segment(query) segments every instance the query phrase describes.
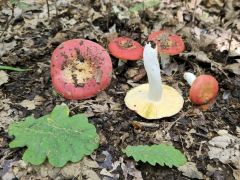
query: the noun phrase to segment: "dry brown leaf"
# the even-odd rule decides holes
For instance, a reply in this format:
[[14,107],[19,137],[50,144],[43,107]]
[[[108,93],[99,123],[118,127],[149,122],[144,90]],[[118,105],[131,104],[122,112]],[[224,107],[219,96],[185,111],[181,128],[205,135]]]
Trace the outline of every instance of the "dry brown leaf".
[[4,71],[0,71],[0,86],[3,84],[7,83],[9,79],[8,74]]
[[240,75],[240,63],[235,63],[228,65],[223,68],[237,75]]
[[178,167],[178,170],[182,172],[184,176],[186,176],[193,179],[204,179],[204,178],[203,174],[199,171],[198,170],[195,163],[193,162],[187,162],[185,165]]
[[4,55],[8,53],[9,53],[9,51],[13,49],[17,44],[15,40],[11,41],[13,42],[5,43],[0,43],[0,58]]
[[24,100],[20,103],[19,104],[23,107],[27,108],[28,110],[32,110],[36,108],[36,106],[38,106],[42,104],[45,99],[42,97],[37,95],[33,100]]
[[213,139],[208,142],[210,151],[208,153],[210,159],[216,158],[220,161],[225,164],[229,163],[233,163],[235,167],[240,168],[240,139],[234,136],[229,134],[224,131],[225,132],[220,134],[222,135],[213,138]]
[[240,180],[240,170],[233,170],[233,175],[235,179],[236,180]]
[[15,120],[19,119],[18,118],[18,111],[14,109],[13,109],[10,107],[11,101],[10,99],[3,99],[3,95],[0,91],[0,127],[4,128],[5,130],[6,128],[9,124]]

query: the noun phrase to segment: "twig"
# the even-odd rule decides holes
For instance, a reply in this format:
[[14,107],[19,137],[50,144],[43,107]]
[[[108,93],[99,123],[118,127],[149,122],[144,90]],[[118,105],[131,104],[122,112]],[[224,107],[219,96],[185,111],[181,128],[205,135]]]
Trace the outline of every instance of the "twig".
[[48,0],[46,0],[47,8],[48,20],[50,17],[50,11],[49,4]]
[[194,8],[193,12],[192,25],[193,26],[194,25],[195,17],[195,13],[197,4],[197,0],[195,0]]
[[150,123],[135,121],[134,121],[130,124],[135,125],[142,127],[156,128],[160,127],[159,126],[159,124],[155,123]]
[[11,16],[8,20],[3,31],[0,36],[0,38],[1,38],[8,28],[10,23],[14,16],[15,4],[12,4],[12,7],[10,7],[11,9]]
[[230,38],[229,43],[228,52],[226,58],[225,59],[225,63],[224,63],[226,66],[228,58],[230,53],[230,49],[233,37],[233,33],[232,32]]
[[175,124],[184,117],[188,114],[188,110],[187,112],[183,112],[181,116],[173,122],[169,124],[167,128],[165,128],[165,132],[166,134],[169,130],[170,132],[170,130],[173,126]]
[[55,0],[54,3],[56,11],[56,15],[58,18],[58,11],[57,0]]

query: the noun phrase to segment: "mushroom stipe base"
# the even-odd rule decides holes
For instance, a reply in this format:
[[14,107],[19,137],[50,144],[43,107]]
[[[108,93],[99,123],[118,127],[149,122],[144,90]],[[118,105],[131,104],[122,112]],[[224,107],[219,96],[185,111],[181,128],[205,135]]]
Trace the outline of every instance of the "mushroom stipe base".
[[175,114],[176,114],[182,109],[184,101],[181,95],[173,88],[167,85],[162,85],[162,97],[160,101],[150,101],[148,98],[148,94],[149,84],[143,84],[133,89],[128,92],[125,98],[125,102],[128,108],[134,111],[135,111],[141,116],[147,119],[156,119],[165,117],[169,117]]

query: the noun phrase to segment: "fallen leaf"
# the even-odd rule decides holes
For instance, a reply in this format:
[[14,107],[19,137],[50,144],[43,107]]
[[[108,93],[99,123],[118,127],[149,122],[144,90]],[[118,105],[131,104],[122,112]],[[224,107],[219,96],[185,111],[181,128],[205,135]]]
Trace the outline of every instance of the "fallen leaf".
[[128,176],[129,175],[133,177],[134,177],[135,180],[143,180],[142,174],[141,171],[137,170],[135,166],[135,162],[131,161],[127,161],[126,163],[123,162],[123,158],[120,158],[121,163],[121,167],[123,171],[123,173],[125,180],[129,179]]
[[17,44],[15,40],[14,41],[7,43],[0,43],[0,57],[1,57],[7,53],[14,48]]
[[240,63],[235,63],[228,65],[223,68],[237,75],[240,75]]
[[199,171],[198,170],[195,163],[191,162],[187,162],[185,165],[178,167],[178,170],[182,172],[184,176],[186,176],[193,179],[204,179],[203,174]]
[[10,99],[3,99],[4,95],[0,92],[0,128],[4,128],[5,129],[9,124],[15,120],[19,119],[18,118],[18,114],[19,115],[17,110],[13,108],[10,107],[11,101]]
[[32,101],[30,100],[24,100],[20,103],[19,103],[21,106],[27,108],[27,110],[32,110],[36,108],[36,107],[33,100]]
[[224,164],[233,163],[235,167],[240,168],[240,139],[234,136],[227,133],[222,133],[222,135],[215,137],[208,142],[210,151],[208,153],[210,159],[216,158]]
[[16,178],[14,174],[12,172],[8,172],[2,176],[2,180],[11,180]]
[[37,94],[33,100],[24,100],[20,103],[19,104],[23,107],[27,108],[27,110],[32,110],[36,108],[36,106],[38,106],[42,104],[45,99],[42,97],[38,95]]
[[205,52],[201,51],[196,52],[192,51],[193,52],[185,53],[181,53],[180,55],[186,58],[191,57],[189,56],[193,56],[195,57],[197,61],[207,63],[212,63],[212,60],[210,60]]
[[233,170],[233,175],[235,179],[236,180],[240,180],[240,170]]
[[7,83],[9,79],[8,74],[4,71],[0,71],[0,86],[3,84]]
[[238,137],[240,137],[240,127],[238,126],[237,125],[236,129]]

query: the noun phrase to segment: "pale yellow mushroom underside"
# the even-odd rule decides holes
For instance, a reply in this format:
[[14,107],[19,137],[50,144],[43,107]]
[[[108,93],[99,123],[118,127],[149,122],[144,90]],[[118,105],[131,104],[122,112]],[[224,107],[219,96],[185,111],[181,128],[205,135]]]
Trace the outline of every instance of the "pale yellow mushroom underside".
[[147,119],[157,119],[165,117],[169,117],[174,115],[176,114],[182,109],[184,101],[182,96],[173,88],[169,86],[165,85],[162,85],[162,96],[160,101],[152,101],[148,99],[148,92],[149,84],[144,84],[130,90],[127,94],[125,98],[125,103],[128,108],[134,111],[140,115],[141,116]]

